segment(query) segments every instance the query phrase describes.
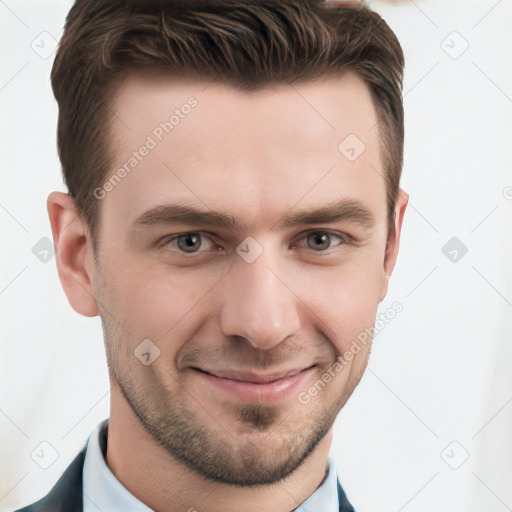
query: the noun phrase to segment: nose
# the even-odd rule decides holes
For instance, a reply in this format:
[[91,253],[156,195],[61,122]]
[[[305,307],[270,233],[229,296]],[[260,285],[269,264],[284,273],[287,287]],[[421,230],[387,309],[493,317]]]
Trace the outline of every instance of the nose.
[[222,296],[221,328],[224,336],[240,337],[245,338],[254,348],[262,350],[270,350],[278,345],[287,338],[299,332],[300,318],[297,308],[299,300],[287,284],[280,278],[275,265],[264,251],[254,262],[248,263],[241,258],[236,263],[223,281]]

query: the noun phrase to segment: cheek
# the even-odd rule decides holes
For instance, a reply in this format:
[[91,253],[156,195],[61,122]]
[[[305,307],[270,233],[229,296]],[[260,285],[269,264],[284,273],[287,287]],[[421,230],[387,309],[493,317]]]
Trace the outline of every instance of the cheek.
[[310,297],[306,304],[315,314],[313,320],[335,346],[336,350],[341,354],[350,349],[354,341],[361,346],[361,353],[370,348],[357,340],[371,341],[367,334],[370,327],[374,326],[379,300],[380,287],[383,271],[380,265],[370,261],[356,265],[351,265],[317,273],[313,276],[302,275],[301,279],[305,289],[312,290],[305,296]]
[[137,339],[148,338],[157,342],[169,335],[170,331],[182,328],[201,311],[201,303],[222,275],[215,272],[203,273],[195,273],[185,270],[151,262],[146,259],[127,258],[118,260],[119,264],[113,265],[108,269],[109,275],[108,289],[110,306],[115,308],[115,318]]

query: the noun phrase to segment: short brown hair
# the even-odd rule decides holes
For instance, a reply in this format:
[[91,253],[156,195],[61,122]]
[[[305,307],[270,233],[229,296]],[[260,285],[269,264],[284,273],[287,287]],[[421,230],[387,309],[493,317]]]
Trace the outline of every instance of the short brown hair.
[[98,226],[98,201],[92,192],[102,184],[113,163],[108,139],[109,103],[117,83],[132,71],[144,69],[163,69],[181,75],[185,74],[201,80],[220,81],[245,90],[253,90],[275,83],[295,84],[349,71],[355,72],[369,87],[377,111],[382,163],[387,192],[388,226],[392,226],[402,170],[404,131],[402,92],[404,56],[396,36],[383,19],[367,7],[330,8],[320,0],[76,0],[67,17],[64,32],[52,69],[51,82],[59,107],[58,130],[58,147],[65,183],[80,213],[87,222],[96,249],[96,230]]

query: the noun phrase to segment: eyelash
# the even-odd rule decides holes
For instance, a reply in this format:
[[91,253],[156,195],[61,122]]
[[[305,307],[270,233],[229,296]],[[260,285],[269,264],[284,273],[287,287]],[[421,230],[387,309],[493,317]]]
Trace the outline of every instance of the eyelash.
[[[354,245],[355,241],[351,236],[342,233],[329,231],[330,230],[310,230],[303,234],[302,238],[299,240],[306,239],[309,235],[321,234],[325,234],[331,237],[339,238],[340,243],[335,246]],[[199,235],[201,238],[201,242],[206,238],[212,242],[212,244],[216,244],[215,241],[205,234],[201,232],[190,231],[174,235],[171,238],[167,237],[161,240],[161,246],[166,247],[171,246],[179,237],[190,235]],[[173,250],[187,257],[192,257],[206,253],[208,251],[200,251],[187,253],[178,248],[173,248]],[[318,251],[306,248],[305,249],[317,254],[330,253],[330,250],[333,248],[331,244],[327,249]],[[294,249],[295,247],[295,241],[294,243]]]

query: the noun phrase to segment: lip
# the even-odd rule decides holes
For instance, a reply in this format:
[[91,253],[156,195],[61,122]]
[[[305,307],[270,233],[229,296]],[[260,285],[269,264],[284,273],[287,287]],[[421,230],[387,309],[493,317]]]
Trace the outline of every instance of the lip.
[[211,388],[238,399],[247,402],[256,401],[270,403],[277,403],[283,401],[292,395],[296,394],[301,383],[311,375],[314,370],[314,365],[306,368],[283,371],[271,374],[257,374],[252,372],[230,371],[215,371],[215,373],[209,373],[204,370],[197,368],[192,368],[200,379]]

